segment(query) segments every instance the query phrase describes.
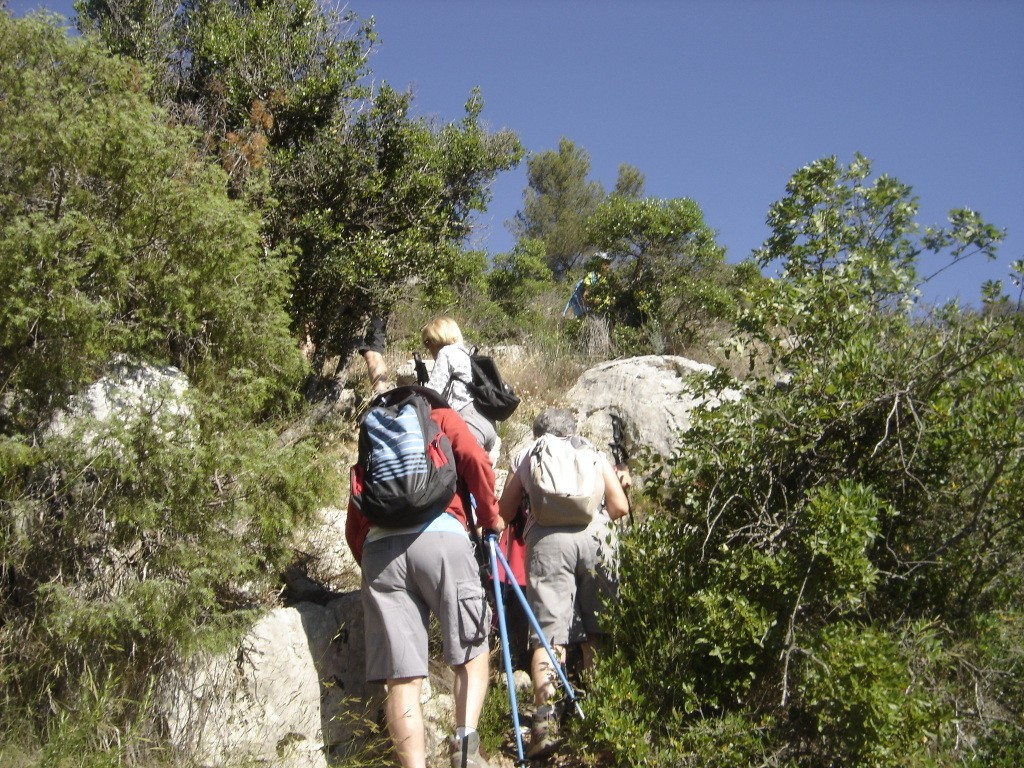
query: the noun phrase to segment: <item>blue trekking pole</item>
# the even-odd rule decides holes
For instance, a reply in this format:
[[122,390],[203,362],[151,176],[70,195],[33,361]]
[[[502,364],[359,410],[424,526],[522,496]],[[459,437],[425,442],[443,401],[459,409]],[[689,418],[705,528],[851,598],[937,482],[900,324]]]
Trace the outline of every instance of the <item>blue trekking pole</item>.
[[[495,598],[495,608],[498,618],[499,635],[501,639],[502,653],[508,689],[509,700],[513,721],[519,766],[526,766],[520,725],[516,690],[509,646],[501,586],[497,567],[496,554],[496,536],[492,534],[487,536],[487,540],[492,578]],[[507,563],[503,562],[507,575],[514,580],[508,568]]]
[[[486,537],[495,581],[495,591],[499,591],[495,558],[500,561],[505,572],[509,577],[509,583],[520,603],[535,633],[547,653],[552,665],[557,673],[568,698],[572,703],[580,719],[586,719],[573,689],[567,678],[557,657],[544,635],[537,619],[515,579],[511,569],[504,555],[496,545],[497,538],[493,533]],[[503,634],[503,652],[506,656],[506,672],[509,676],[510,690],[512,686],[511,673],[511,662]],[[521,742],[521,738],[518,734],[518,712],[513,712],[517,730],[517,742]],[[503,612],[499,614],[499,627],[504,633],[504,617]],[[501,610],[500,597],[496,597],[496,610]],[[514,699],[511,692],[510,699]]]

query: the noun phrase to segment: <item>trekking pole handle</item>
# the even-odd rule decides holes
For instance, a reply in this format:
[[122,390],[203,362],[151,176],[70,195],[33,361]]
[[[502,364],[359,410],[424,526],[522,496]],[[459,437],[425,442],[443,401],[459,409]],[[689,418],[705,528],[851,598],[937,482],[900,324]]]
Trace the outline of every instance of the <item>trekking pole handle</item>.
[[414,368],[417,378],[417,384],[421,386],[425,385],[429,380],[429,374],[427,371],[426,366],[418,352],[413,352],[414,364]]

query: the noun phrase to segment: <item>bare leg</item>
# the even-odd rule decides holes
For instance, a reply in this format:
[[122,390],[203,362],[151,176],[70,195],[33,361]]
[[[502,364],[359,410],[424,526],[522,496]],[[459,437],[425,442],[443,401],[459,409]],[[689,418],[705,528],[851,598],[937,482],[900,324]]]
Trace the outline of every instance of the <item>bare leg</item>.
[[[556,704],[555,699],[557,692],[557,672],[545,648],[539,647],[534,650],[531,663],[536,708],[531,729],[530,746],[526,753],[529,758],[544,758],[558,747],[562,740],[558,738],[559,725],[559,709]],[[565,657],[565,645],[553,645],[552,649],[559,665],[563,665]]]
[[601,635],[591,635],[591,639],[580,644],[583,660],[583,670],[586,674],[592,672],[596,661],[596,655],[600,652],[602,637]]
[[423,678],[403,678],[386,681],[388,691],[385,709],[389,731],[402,768],[426,768],[425,741],[421,706],[420,701]]
[[486,649],[464,665],[453,667],[455,674],[454,689],[456,725],[476,729],[478,724],[489,682],[489,655]]
[[[557,672],[553,666],[546,650],[542,647],[537,647],[533,653],[531,667],[535,698],[535,704],[538,708],[553,699],[557,692]],[[564,664],[565,656],[565,646],[555,644],[552,648],[560,664]]]
[[372,390],[376,394],[385,391],[389,388],[387,382],[388,370],[383,355],[379,352],[372,350],[365,350],[363,355],[367,368],[367,372],[371,385]]

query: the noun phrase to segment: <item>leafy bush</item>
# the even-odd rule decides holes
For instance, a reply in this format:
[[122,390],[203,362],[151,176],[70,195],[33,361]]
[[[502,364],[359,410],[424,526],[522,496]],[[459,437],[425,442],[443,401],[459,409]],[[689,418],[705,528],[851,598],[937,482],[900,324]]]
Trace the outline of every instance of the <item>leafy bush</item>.
[[[673,354],[695,339],[701,326],[717,318],[731,316],[735,301],[726,284],[730,270],[724,263],[724,250],[715,243],[715,233],[705,225],[700,207],[690,199],[634,198],[613,193],[600,204],[587,223],[590,240],[615,258],[615,269],[597,286],[598,302],[607,307],[607,315],[614,325],[641,328],[656,329],[661,340],[653,346]],[[631,353],[631,347],[620,348]]]
[[[930,230],[917,241],[909,189],[886,177],[867,184],[870,165],[859,156],[847,169],[827,158],[797,172],[769,217],[773,230],[761,263],[781,262],[782,279],[750,288],[743,302],[737,348],[767,350],[780,377],[750,382],[741,401],[701,414],[649,489],[656,511],[627,537],[622,557],[622,592],[615,610],[615,648],[599,668],[587,733],[621,765],[685,765],[697,754],[711,764],[820,765],[921,765],[972,759],[974,744],[989,744],[993,754],[1014,754],[1008,744],[1021,738],[1019,691],[1021,687],[1020,644],[979,629],[1017,607],[1024,596],[1021,509],[1022,467],[1020,315],[1007,312],[976,313],[950,306],[930,316],[915,315],[917,253],[947,249],[956,260],[972,252],[991,254],[1001,234],[972,215],[953,213],[949,230]],[[707,382],[711,390],[731,382],[722,373]],[[731,763],[710,756],[739,749]],[[628,689],[636,710],[621,706]]]
[[868,766],[903,765],[932,765],[927,747],[935,748],[939,739],[950,735],[953,716],[914,673],[914,666],[936,662],[940,651],[933,647],[936,637],[925,628],[910,627],[908,642],[903,644],[889,632],[851,622],[837,622],[823,628],[800,661],[800,690],[791,715],[799,741],[807,751],[801,760],[818,764],[852,764]]
[[538,294],[550,288],[553,282],[553,275],[546,262],[545,251],[542,241],[523,239],[518,242],[512,252],[500,255],[496,257],[491,271],[488,275],[488,288],[491,299],[500,305],[508,315],[514,318],[520,318],[528,315],[534,300]]
[[193,159],[189,133],[169,127],[166,116],[145,98],[137,67],[107,57],[92,46],[66,40],[62,30],[36,19],[16,21],[6,16],[0,22],[0,38],[7,54],[0,66],[0,89],[7,95],[0,103],[0,152],[5,160],[0,176],[0,279],[7,288],[0,314],[0,379],[5,384],[6,415],[18,430],[33,430],[59,401],[91,380],[117,353],[175,364],[195,383],[218,392],[251,415],[275,404],[302,373],[302,362],[292,343],[282,302],[289,290],[287,261],[263,256],[258,237],[258,219],[224,194],[224,174]]

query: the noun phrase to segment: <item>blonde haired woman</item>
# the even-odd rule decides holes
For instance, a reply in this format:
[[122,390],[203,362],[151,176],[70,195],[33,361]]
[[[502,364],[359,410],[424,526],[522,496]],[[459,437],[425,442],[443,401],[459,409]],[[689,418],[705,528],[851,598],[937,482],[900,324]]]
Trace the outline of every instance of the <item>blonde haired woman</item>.
[[500,445],[494,422],[477,411],[467,385],[472,382],[472,370],[469,351],[465,346],[461,331],[456,321],[450,317],[442,316],[433,319],[421,329],[421,338],[424,345],[431,354],[435,361],[426,386],[436,391],[446,398],[453,409],[459,413],[479,443],[490,455],[493,465],[496,461]]

